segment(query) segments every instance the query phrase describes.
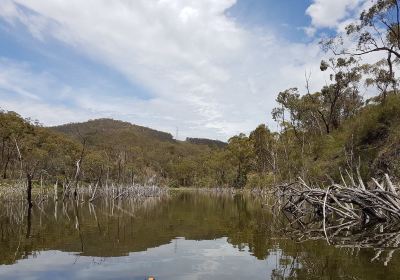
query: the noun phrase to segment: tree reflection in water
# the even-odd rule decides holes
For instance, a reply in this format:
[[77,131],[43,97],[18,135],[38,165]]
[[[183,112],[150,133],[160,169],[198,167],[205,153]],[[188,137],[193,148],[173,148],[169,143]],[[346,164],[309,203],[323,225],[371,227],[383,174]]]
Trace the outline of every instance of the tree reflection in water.
[[[112,257],[129,256],[134,252],[144,252],[170,244],[174,240],[175,249],[179,251],[179,236],[185,240],[209,241],[219,245],[224,241],[243,255],[251,255],[255,262],[262,262],[266,275],[260,275],[260,279],[396,279],[400,272],[399,257],[396,251],[399,245],[399,228],[387,225],[377,225],[367,229],[346,225],[339,232],[339,227],[328,228],[329,240],[332,245],[328,245],[318,223],[312,224],[307,227],[270,211],[268,207],[261,207],[263,202],[257,198],[244,195],[223,195],[180,192],[167,197],[151,198],[139,202],[133,199],[119,200],[100,198],[93,204],[73,201],[56,202],[48,200],[36,205],[30,210],[22,202],[5,203],[1,204],[0,221],[0,263],[11,265],[21,259],[34,258],[39,252],[52,251],[73,252],[79,257],[92,257],[94,264],[101,264]],[[217,260],[223,262],[230,256],[235,263],[235,256],[228,255]],[[250,271],[252,267],[241,267],[239,262],[236,268]],[[189,252],[196,253],[195,247]],[[208,258],[200,255],[195,258]],[[190,243],[193,247],[198,243]]]

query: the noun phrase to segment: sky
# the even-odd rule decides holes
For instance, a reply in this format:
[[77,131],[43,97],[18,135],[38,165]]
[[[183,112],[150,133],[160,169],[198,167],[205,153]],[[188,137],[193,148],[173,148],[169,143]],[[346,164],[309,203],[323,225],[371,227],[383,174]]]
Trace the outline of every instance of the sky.
[[197,137],[225,140],[241,132],[248,133],[264,122],[273,130],[277,128],[271,117],[277,94],[288,88],[297,87],[304,92],[305,73],[311,73],[311,90],[317,90],[327,82],[326,74],[319,71],[320,60],[327,56],[318,45],[321,37],[334,35],[342,31],[345,24],[354,19],[368,0],[135,0],[0,0],[0,109],[15,111],[23,116],[39,120],[44,126],[49,126],[98,118],[114,118],[168,132],[174,135],[179,130],[178,138]]

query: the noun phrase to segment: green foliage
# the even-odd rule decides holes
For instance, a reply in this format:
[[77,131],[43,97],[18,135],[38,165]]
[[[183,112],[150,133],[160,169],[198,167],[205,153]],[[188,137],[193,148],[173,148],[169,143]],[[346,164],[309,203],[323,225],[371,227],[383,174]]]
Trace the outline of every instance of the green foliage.
[[69,176],[73,173],[74,159],[79,149],[80,145],[71,139],[42,127],[28,119],[24,119],[14,112],[7,112],[1,111],[0,116],[1,164],[3,175],[3,179],[10,178],[21,178],[26,175],[34,176],[40,174],[47,177]]
[[183,186],[187,187],[196,185],[204,170],[201,161],[207,156],[220,149],[216,146],[210,148],[206,143],[216,143],[215,141],[204,139],[200,141],[179,141],[173,140],[170,134],[134,125],[124,122],[107,119],[100,119],[87,122],[64,125],[52,128],[74,138],[78,141],[83,138],[87,140],[87,155],[85,155],[83,170],[87,181],[99,180],[103,182],[107,179],[119,183],[125,183],[138,182],[143,184],[148,183],[153,183],[178,187]]
[[233,165],[236,169],[236,177],[232,185],[237,188],[241,188],[245,186],[247,182],[247,175],[251,167],[252,161],[254,157],[252,144],[249,138],[243,134],[239,134],[238,136],[235,136],[229,139],[228,144],[228,151]]
[[250,140],[253,145],[253,150],[255,158],[255,166],[256,170],[260,173],[265,173],[269,170],[276,171],[276,153],[274,145],[275,141],[276,134],[271,133],[271,131],[264,125],[259,125],[250,135]]
[[398,168],[398,154],[400,146],[400,134],[398,133],[400,126],[400,97],[397,95],[389,95],[387,102],[383,103],[365,105],[359,114],[349,119],[336,131],[327,137],[323,137],[314,143],[315,147],[315,152],[318,156],[315,161],[311,174],[321,179],[326,174],[339,178],[339,168],[347,170],[355,174],[358,168],[366,178],[373,176],[380,176],[384,173],[388,173],[399,177]]

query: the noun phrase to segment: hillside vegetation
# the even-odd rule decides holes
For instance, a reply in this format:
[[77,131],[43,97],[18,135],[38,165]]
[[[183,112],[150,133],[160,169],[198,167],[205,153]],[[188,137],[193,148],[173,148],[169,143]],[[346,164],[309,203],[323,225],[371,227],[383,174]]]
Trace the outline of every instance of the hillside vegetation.
[[227,143],[222,141],[216,140],[207,139],[203,138],[188,138],[190,137],[186,138],[186,142],[188,142],[194,144],[202,145],[206,145],[212,148],[225,148],[227,145]]
[[115,133],[119,134],[124,133],[132,137],[136,137],[136,140],[165,141],[174,142],[173,136],[169,133],[159,131],[155,130],[145,127],[136,125],[126,122],[110,119],[96,119],[81,123],[73,123],[52,127],[53,130],[69,135],[73,136],[78,139],[81,135],[88,136],[96,134],[104,137],[111,136]]
[[58,182],[72,181],[75,175],[77,162],[80,161],[80,181],[85,182],[99,182],[102,186],[106,183],[127,184],[134,182],[143,184],[147,183],[165,185],[192,185],[191,173],[186,171],[193,168],[192,164],[198,158],[210,156],[217,147],[210,148],[209,146],[174,140],[170,134],[135,125],[125,122],[108,119],[91,120],[83,123],[74,123],[48,128],[43,127],[29,119],[24,119],[16,113],[2,111],[0,115],[1,174],[3,180],[15,180],[29,176],[36,180],[43,179],[53,183]]

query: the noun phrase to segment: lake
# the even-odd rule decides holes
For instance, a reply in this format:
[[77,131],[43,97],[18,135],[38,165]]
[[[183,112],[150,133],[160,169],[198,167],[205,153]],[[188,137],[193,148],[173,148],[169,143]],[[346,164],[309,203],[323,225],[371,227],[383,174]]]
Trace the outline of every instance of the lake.
[[[350,236],[357,236],[359,246],[353,245],[347,233],[338,239],[339,233],[329,242],[315,234],[305,239],[295,231],[291,232],[286,229],[293,223],[283,215],[274,213],[265,205],[263,200],[246,195],[218,195],[209,193],[177,192],[165,197],[148,199],[144,201],[97,199],[94,204],[70,201],[64,202],[44,201],[34,206],[29,216],[23,202],[3,203],[0,207],[0,279],[141,279],[152,276],[162,280],[194,279],[400,279],[400,256],[396,250],[400,242],[398,231],[389,231],[381,227],[369,237],[358,231]],[[378,238],[375,249],[366,245],[364,238],[374,239]]]

